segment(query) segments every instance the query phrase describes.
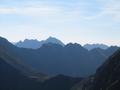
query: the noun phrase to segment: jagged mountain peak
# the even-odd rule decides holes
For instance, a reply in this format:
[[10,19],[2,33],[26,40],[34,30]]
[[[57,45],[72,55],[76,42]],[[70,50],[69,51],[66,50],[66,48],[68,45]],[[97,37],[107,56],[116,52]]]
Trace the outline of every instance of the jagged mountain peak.
[[64,43],[58,39],[54,37],[50,37],[52,36],[49,37],[45,40],[40,41],[36,39],[25,39],[24,41],[20,41],[15,44],[17,47],[24,48],[29,48],[36,49],[40,48],[43,44],[53,43],[54,44],[58,44],[64,46]]
[[58,39],[54,37],[51,36],[49,37],[45,40],[45,43],[50,43],[59,44],[63,46],[64,46],[64,43]]

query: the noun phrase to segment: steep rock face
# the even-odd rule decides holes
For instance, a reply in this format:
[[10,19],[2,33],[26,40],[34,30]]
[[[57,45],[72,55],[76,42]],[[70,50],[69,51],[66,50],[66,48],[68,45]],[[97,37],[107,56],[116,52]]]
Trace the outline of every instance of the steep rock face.
[[97,71],[95,76],[95,80],[94,80],[92,89],[90,90],[120,90],[120,50],[119,50],[107,60]]
[[108,58],[106,62],[99,68],[97,70],[95,75],[87,78],[87,79],[82,80],[81,82],[74,86],[71,90],[120,90],[120,48],[118,51]]

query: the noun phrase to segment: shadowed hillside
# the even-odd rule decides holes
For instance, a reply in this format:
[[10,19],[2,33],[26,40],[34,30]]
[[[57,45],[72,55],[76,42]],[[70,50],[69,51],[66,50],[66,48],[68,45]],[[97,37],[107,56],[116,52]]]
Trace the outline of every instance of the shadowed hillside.
[[13,57],[6,52],[4,48],[0,46],[0,90],[50,90],[52,87],[52,90],[56,90],[56,88],[62,88],[62,90],[70,90],[70,88],[78,82],[79,82],[83,79],[81,78],[75,78],[62,75],[59,75],[55,77],[49,77],[48,79],[48,76],[44,74],[40,73],[36,73],[32,68],[30,68],[26,65],[22,63],[20,59],[19,60],[14,57]]
[[92,89],[90,90],[102,90],[100,89],[105,90],[119,90],[120,88],[120,50],[119,50],[107,60],[97,71],[95,76],[95,80],[94,80]]
[[108,58],[108,59],[102,66],[98,68],[95,75],[87,78],[88,79],[85,79],[78,84],[74,86],[71,90],[120,90],[120,48],[118,51]]

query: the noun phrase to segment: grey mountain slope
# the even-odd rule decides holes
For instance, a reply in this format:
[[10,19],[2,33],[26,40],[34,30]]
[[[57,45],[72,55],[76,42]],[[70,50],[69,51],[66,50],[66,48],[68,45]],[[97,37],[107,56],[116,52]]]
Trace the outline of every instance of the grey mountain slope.
[[41,81],[43,81],[47,79],[48,78],[47,74],[44,74],[39,72],[35,70],[31,67],[24,63],[18,58],[13,56],[10,54],[8,54],[10,53],[5,50],[7,49],[4,49],[1,45],[0,48],[0,56],[3,60],[4,58],[4,61],[10,65],[18,70],[24,75],[28,77],[39,79]]

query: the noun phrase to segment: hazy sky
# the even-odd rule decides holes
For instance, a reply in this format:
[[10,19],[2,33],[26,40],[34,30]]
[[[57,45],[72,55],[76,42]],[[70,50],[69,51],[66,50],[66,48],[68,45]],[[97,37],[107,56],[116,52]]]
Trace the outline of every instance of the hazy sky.
[[66,43],[71,42],[76,42],[81,44],[88,43],[102,43],[116,45],[114,44],[120,45],[120,0],[0,0],[0,36],[2,36],[13,42],[20,40],[22,40],[26,38],[33,39],[35,38],[39,40],[45,39],[50,36],[52,36],[58,38],[64,42]]

